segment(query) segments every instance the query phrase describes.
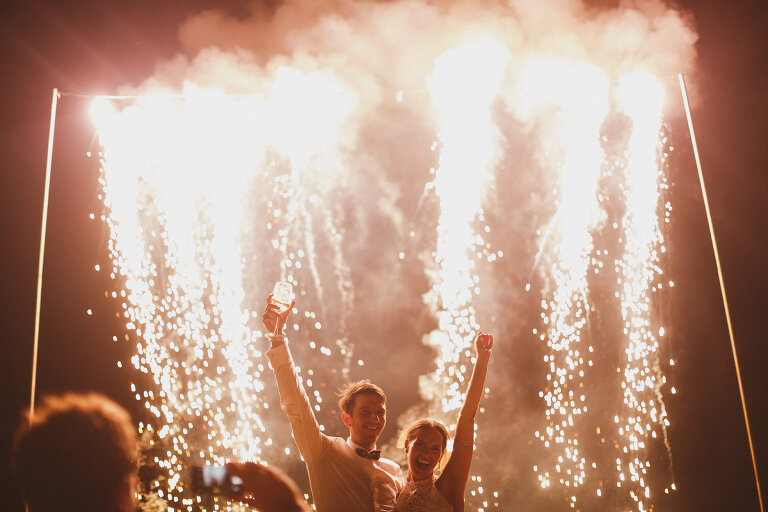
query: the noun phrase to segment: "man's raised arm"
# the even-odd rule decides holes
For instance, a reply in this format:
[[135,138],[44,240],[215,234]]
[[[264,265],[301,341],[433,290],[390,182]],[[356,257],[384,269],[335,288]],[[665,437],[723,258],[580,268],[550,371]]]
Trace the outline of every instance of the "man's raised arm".
[[314,415],[311,404],[301,383],[291,356],[284,333],[284,329],[287,319],[295,304],[293,301],[288,309],[281,312],[279,306],[268,300],[262,319],[271,341],[271,347],[267,354],[276,377],[282,407],[290,422],[294,439],[302,456],[309,462],[315,459],[321,452],[326,441],[325,437],[322,433]]

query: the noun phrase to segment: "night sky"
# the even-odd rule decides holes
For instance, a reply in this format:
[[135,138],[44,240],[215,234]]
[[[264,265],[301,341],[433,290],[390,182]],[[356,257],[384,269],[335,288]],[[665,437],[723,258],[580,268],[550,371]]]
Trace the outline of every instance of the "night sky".
[[[1,21],[3,77],[2,84],[2,229],[4,271],[2,275],[3,346],[0,369],[3,396],[0,435],[0,478],[7,511],[24,510],[14,490],[8,465],[11,434],[29,400],[40,227],[52,89],[85,94],[115,94],[120,86],[139,83],[154,73],[156,63],[182,52],[177,29],[187,17],[211,7],[228,9],[233,15],[246,14],[248,2],[187,0],[115,2],[30,1],[4,6]],[[768,144],[768,16],[763,2],[686,1],[675,4],[692,14],[698,35],[696,69],[688,79],[695,102],[693,117],[719,247],[764,498],[768,476],[768,380],[764,367],[767,357],[763,315],[768,310],[765,229],[768,224]],[[679,394],[667,403],[672,426],[669,432],[679,492],[657,510],[684,511],[759,510],[735,371],[701,193],[685,124],[678,119],[671,128],[676,147],[670,170],[672,221],[667,235],[670,249],[667,271],[677,284],[663,305],[668,347],[677,362],[672,378]],[[104,294],[115,285],[93,265],[107,266],[108,229],[104,223],[88,217],[104,208],[98,196],[98,162],[84,155],[94,147],[94,132],[87,119],[88,100],[66,95],[59,101],[49,208],[38,371],[38,393],[96,389],[116,399],[135,414],[142,412],[129,389],[128,378],[114,363],[130,359],[131,344],[111,342],[112,336],[126,333],[117,304]],[[408,398],[390,395],[390,420],[409,406]],[[434,328],[423,315],[409,317],[412,332]],[[522,364],[529,359],[502,354],[493,364]],[[387,368],[370,368],[370,377],[381,382],[389,377]],[[382,321],[387,336],[400,337],[396,324]],[[370,298],[370,307],[359,312],[374,314],[376,299]],[[530,332],[531,325],[520,325],[517,333]],[[499,464],[515,464],[514,453]],[[600,1],[597,7],[613,7],[614,2]],[[413,351],[425,358],[423,345]],[[534,478],[530,472],[520,472],[521,478]],[[383,435],[393,436],[393,423]],[[410,307],[420,299],[404,299]],[[416,374],[405,378],[414,385]]]

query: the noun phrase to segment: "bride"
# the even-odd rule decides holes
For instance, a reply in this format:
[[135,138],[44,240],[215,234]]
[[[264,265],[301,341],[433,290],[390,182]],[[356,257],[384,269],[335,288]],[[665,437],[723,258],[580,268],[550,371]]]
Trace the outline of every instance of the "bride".
[[404,445],[409,467],[406,486],[397,498],[395,512],[464,512],[464,493],[471,463],[474,441],[474,420],[482,393],[494,336],[480,332],[475,339],[476,361],[464,403],[459,414],[452,452],[439,477],[435,478],[435,470],[445,455],[449,436],[447,428],[440,422],[429,419],[418,420],[403,432]]

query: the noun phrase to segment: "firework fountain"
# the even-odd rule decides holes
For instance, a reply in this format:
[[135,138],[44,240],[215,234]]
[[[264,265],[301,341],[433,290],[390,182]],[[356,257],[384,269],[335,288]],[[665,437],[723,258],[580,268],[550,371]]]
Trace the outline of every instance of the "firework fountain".
[[[579,443],[582,416],[587,410],[582,380],[592,364],[590,357],[593,347],[583,347],[581,334],[586,322],[589,305],[587,275],[594,249],[592,231],[600,219],[602,211],[598,199],[598,184],[604,157],[600,142],[600,130],[608,109],[607,92],[607,77],[595,67],[580,65],[545,64],[533,66],[528,75],[532,81],[531,90],[542,91],[543,99],[560,110],[563,150],[559,187],[554,197],[558,209],[544,232],[543,248],[551,261],[543,269],[545,279],[553,289],[550,296],[543,298],[541,315],[544,332],[534,331],[551,351],[543,358],[548,368],[545,388],[539,393],[546,403],[547,426],[535,434],[547,448],[552,447],[559,453],[554,468],[559,477],[559,482],[569,488],[575,488],[584,483],[588,462]],[[553,477],[550,471],[537,467],[542,487],[548,487]],[[566,89],[552,85],[566,81],[572,86]]]
[[[250,93],[243,93],[243,79],[218,87],[211,77],[183,80],[180,96],[150,80],[132,98],[96,101],[92,110],[99,134],[105,219],[109,227],[114,298],[122,305],[129,341],[135,344],[133,391],[150,419],[139,424],[152,470],[143,481],[143,496],[181,510],[232,508],[228,503],[194,497],[186,486],[189,465],[247,458],[296,468],[301,464],[278,407],[279,401],[263,350],[266,346],[259,320],[265,294],[277,279],[293,283],[298,304],[287,330],[306,386],[324,430],[336,435],[333,390],[368,364],[361,338],[350,335],[358,300],[361,262],[350,256],[356,244],[374,244],[397,264],[418,264],[428,286],[411,292],[422,295],[435,326],[417,334],[436,357],[419,368],[419,402],[402,419],[426,413],[451,425],[461,404],[471,363],[471,340],[479,328],[497,331],[497,353],[504,355],[504,325],[481,308],[501,296],[484,290],[481,274],[530,267],[540,275],[539,317],[524,320],[535,336],[516,342],[515,350],[541,350],[544,357],[529,392],[540,397],[541,410],[525,436],[536,446],[531,477],[558,508],[579,508],[610,493],[612,502],[641,511],[653,508],[650,455],[660,442],[671,468],[663,390],[666,381],[659,353],[664,330],[653,316],[653,296],[672,283],[663,279],[664,225],[670,206],[663,200],[666,141],[661,137],[663,89],[656,77],[601,60],[552,47],[551,41],[535,42],[523,53],[518,37],[504,37],[489,17],[448,41],[424,45],[386,80],[347,54],[325,66],[303,54],[262,67],[217,51],[202,52],[198,65],[229,59],[218,72],[249,67]],[[521,204],[537,220],[538,240],[530,240],[532,261],[515,261],[492,246],[489,234],[507,230],[490,197],[516,182],[503,174],[511,139],[528,136],[541,168],[517,170],[551,188],[544,204]],[[383,166],[368,154],[370,118],[394,108],[408,111],[432,130],[433,147],[413,148],[408,141],[388,142],[388,151],[437,152],[438,165],[415,170],[422,177],[396,181],[389,174],[360,188],[366,167]],[[356,225],[382,214],[383,182],[405,194],[411,188],[427,188],[420,201],[433,202],[434,216],[425,215],[418,232],[425,233],[419,257],[404,260],[402,248],[359,233]],[[467,501],[472,510],[506,509],[515,492],[512,479],[492,472],[498,448],[491,440],[504,423],[482,414]],[[620,315],[620,327],[600,342],[586,334],[596,307],[594,274],[616,272],[610,294]],[[503,368],[489,375],[488,407],[501,406],[492,389],[512,378]],[[612,391],[591,392],[594,375],[606,372],[620,377]],[[511,116],[536,123],[547,144],[511,124],[501,107]],[[355,203],[359,210],[352,215],[343,195],[351,187],[373,201]],[[382,94],[396,77],[414,89],[403,94]],[[610,254],[600,246],[611,223],[618,238]],[[402,218],[408,209],[391,201],[383,215]],[[610,347],[620,347],[621,360],[603,364]],[[608,165],[608,146],[620,147],[618,164]],[[625,130],[607,128],[610,118],[623,115]],[[414,6],[414,24],[435,13]],[[386,20],[397,6],[372,6]],[[456,26],[454,16],[435,17],[443,27]],[[393,266],[385,280],[405,274]],[[674,477],[669,473],[664,489],[674,490]],[[376,364],[398,366],[395,359]],[[618,406],[603,397],[614,394]],[[592,443],[596,431],[604,443]],[[318,41],[310,30],[306,41]]]

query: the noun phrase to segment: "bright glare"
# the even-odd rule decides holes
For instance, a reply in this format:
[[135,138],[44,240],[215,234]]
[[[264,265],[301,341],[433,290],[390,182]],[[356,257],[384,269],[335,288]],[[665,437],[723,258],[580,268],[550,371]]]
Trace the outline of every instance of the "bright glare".
[[[289,236],[311,248],[305,237],[316,236],[306,226],[313,223],[309,188],[330,176],[305,176],[317,162],[333,161],[341,127],[356,100],[354,96],[337,78],[319,73],[306,75],[288,68],[277,71],[274,95],[229,95],[187,84],[182,97],[143,96],[119,110],[104,98],[94,102],[92,109],[103,151],[101,158],[103,195],[111,237],[112,277],[123,276],[125,285],[120,294],[127,328],[138,342],[131,364],[155,382],[148,390],[136,390],[136,397],[156,420],[140,429],[157,435],[150,442],[168,449],[156,465],[166,473],[146,489],[174,503],[187,494],[188,479],[179,476],[194,464],[223,463],[227,460],[260,460],[276,434],[268,432],[262,416],[270,406],[264,395],[264,358],[258,347],[264,347],[256,313],[245,308],[247,272],[245,248],[254,217],[264,223],[262,236],[278,254],[281,279],[300,285],[295,277],[301,267],[314,268],[312,251],[296,250],[288,244]],[[333,240],[335,218],[324,212],[326,231],[316,234]],[[309,102],[324,107],[304,111],[299,124],[298,113]],[[337,279],[344,280],[344,262],[339,262]],[[271,289],[272,282],[260,285],[263,295]],[[340,167],[326,165],[321,168],[329,172]],[[322,346],[319,351],[330,354],[331,350]],[[346,290],[347,282],[334,285]],[[316,210],[327,212],[323,203]]]
[[[436,61],[434,70],[427,83],[437,113],[440,147],[439,165],[432,184],[441,206],[435,255],[436,270],[431,294],[425,297],[438,316],[440,329],[430,336],[430,342],[438,348],[437,371],[434,377],[437,387],[429,387],[431,399],[442,400],[442,413],[453,413],[462,403],[464,372],[455,372],[478,329],[471,301],[477,290],[475,263],[472,250],[478,245],[483,246],[482,238],[474,231],[473,220],[482,213],[482,200],[489,184],[498,150],[499,132],[492,120],[490,108],[499,90],[504,70],[510,58],[508,51],[501,43],[489,38],[471,42],[460,48],[441,55]],[[454,366],[449,379],[447,366]]]
[[626,364],[623,368],[624,407],[617,425],[620,436],[621,455],[617,462],[617,471],[630,480],[624,485],[637,505],[637,511],[647,510],[650,504],[650,490],[646,483],[650,466],[644,455],[647,443],[660,430],[669,451],[665,423],[667,415],[660,389],[664,379],[659,364],[657,330],[651,319],[651,286],[663,276],[659,264],[659,253],[662,249],[664,240],[657,219],[661,189],[666,187],[663,170],[659,168],[661,149],[660,132],[662,124],[663,88],[654,77],[644,72],[622,77],[617,93],[621,106],[632,121],[632,130],[628,144],[625,171],[625,198],[626,212],[622,221],[625,254],[616,263],[619,273],[618,286],[627,345],[625,350]]
[[[245,307],[273,287],[258,274],[268,265],[302,297],[310,289],[321,309],[332,300],[338,337],[328,347],[311,337],[326,322],[325,313],[301,307],[302,318],[287,327],[320,354],[341,359],[340,376],[346,377],[350,367],[369,364],[355,356],[346,325],[355,300],[350,268],[341,247],[346,232],[330,193],[352,177],[341,152],[355,147],[354,118],[362,111],[361,96],[336,75],[282,67],[259,94],[234,96],[188,83],[180,96],[148,95],[123,104],[98,98],[91,109],[101,144],[103,198],[110,232],[111,278],[122,277],[125,287],[112,295],[122,300],[124,320],[136,347],[130,363],[152,383],[131,388],[155,420],[139,428],[166,450],[154,462],[166,473],[145,489],[170,503],[189,498],[184,469],[196,463],[222,463],[230,459],[268,459],[273,448],[283,454],[297,454],[290,437],[270,433],[265,417],[280,406],[266,399],[264,380],[273,378],[259,347],[265,347],[259,313]],[[572,509],[580,497],[610,495],[592,476],[603,470],[581,444],[587,431],[613,437],[609,449],[617,449],[615,483],[638,511],[651,510],[649,443],[659,435],[666,444],[667,416],[660,389],[666,381],[659,365],[659,339],[665,330],[651,318],[652,292],[661,288],[660,254],[665,248],[659,218],[671,208],[660,199],[666,186],[661,138],[663,89],[653,75],[629,74],[613,85],[604,71],[589,63],[532,57],[518,66],[515,83],[508,83],[513,56],[502,42],[484,36],[439,56],[425,81],[432,104],[439,162],[428,185],[440,204],[435,251],[424,265],[431,287],[423,298],[440,325],[423,339],[436,350],[436,370],[420,378],[420,390],[432,416],[453,424],[472,366],[472,339],[481,327],[474,306],[481,293],[478,265],[495,263],[503,254],[490,248],[484,205],[503,155],[504,134],[495,122],[496,102],[510,94],[525,98],[527,109],[546,121],[546,159],[556,180],[549,199],[554,213],[541,228],[536,262],[544,283],[536,335],[545,346],[542,398],[545,418],[534,436],[547,457],[534,467],[541,488],[560,487]],[[622,314],[625,359],[620,370],[623,405],[611,412],[612,426],[594,426],[587,414],[600,398],[583,385],[595,369],[594,347],[583,340],[591,309],[590,276],[602,268],[602,256],[594,241],[609,215],[602,188],[607,177],[604,128],[611,111],[612,92],[631,128],[620,170],[622,215],[618,230],[615,295]],[[300,369],[316,412],[325,406],[317,385],[329,370]],[[471,475],[470,495],[499,495],[481,475]],[[409,263],[414,257],[392,246],[393,259]],[[331,254],[330,262],[318,262],[318,245]],[[402,91],[392,96],[401,109],[408,104]]]
[[437,58],[432,75],[426,80],[436,112],[440,148],[439,165],[432,183],[440,204],[435,255],[436,270],[431,269],[432,291],[424,296],[427,304],[437,315],[440,327],[425,337],[425,341],[437,349],[436,373],[420,378],[422,395],[431,405],[431,414],[452,425],[457,410],[461,407],[467,384],[467,367],[471,368],[472,340],[479,330],[472,301],[479,291],[474,254],[485,245],[480,234],[475,233],[474,220],[483,213],[482,204],[498,157],[500,134],[491,117],[491,106],[500,89],[504,72],[511,56],[504,45],[492,38],[483,38],[468,43]]
[[554,192],[557,210],[546,229],[542,245],[544,273],[551,280],[552,294],[542,300],[542,318],[545,328],[540,337],[548,346],[546,385],[541,394],[546,404],[546,425],[536,435],[545,446],[553,449],[556,462],[552,468],[540,467],[537,472],[542,488],[550,487],[554,479],[572,491],[585,483],[589,462],[579,444],[579,432],[587,426],[580,419],[589,408],[582,391],[584,372],[589,371],[591,347],[582,345],[581,334],[586,324],[589,308],[587,274],[593,251],[592,233],[604,213],[598,198],[598,188],[604,157],[600,139],[600,130],[608,110],[608,79],[599,69],[587,64],[552,61],[534,61],[524,70],[524,85],[531,94],[536,94],[538,102],[556,110],[559,126],[555,139],[561,141],[562,155],[558,183]]

